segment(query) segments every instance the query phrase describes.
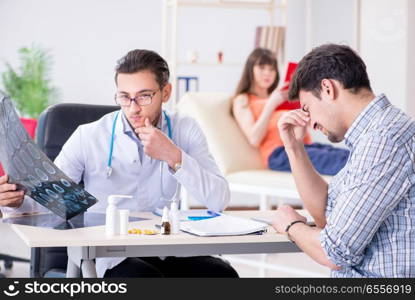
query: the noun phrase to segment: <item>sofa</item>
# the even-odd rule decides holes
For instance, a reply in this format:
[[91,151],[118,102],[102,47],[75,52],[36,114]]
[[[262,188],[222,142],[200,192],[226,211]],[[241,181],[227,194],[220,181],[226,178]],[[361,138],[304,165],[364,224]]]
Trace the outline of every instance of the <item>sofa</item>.
[[[262,162],[259,150],[250,145],[231,113],[231,95],[224,93],[191,92],[184,95],[180,100],[177,106],[178,111],[183,114],[193,117],[198,123],[206,136],[209,148],[219,166],[229,183],[232,192],[236,192],[252,194],[259,196],[259,209],[264,210],[269,209],[273,204],[280,205],[287,202],[293,205],[302,206],[295,184],[292,174],[287,172],[282,172],[269,170]],[[229,206],[238,204],[233,198]],[[330,176],[324,176],[329,182]]]

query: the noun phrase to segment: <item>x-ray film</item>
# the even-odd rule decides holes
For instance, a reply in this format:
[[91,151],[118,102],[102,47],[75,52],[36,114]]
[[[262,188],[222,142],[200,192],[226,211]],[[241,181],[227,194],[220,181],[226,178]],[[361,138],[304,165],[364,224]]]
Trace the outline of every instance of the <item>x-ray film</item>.
[[39,148],[31,139],[21,123],[17,114],[9,97],[0,92],[0,159],[5,171],[9,176],[9,183],[17,184],[19,188],[24,190],[26,195],[30,197],[57,215],[67,220],[81,213],[91,206],[95,204],[98,200],[73,181],[60,170],[53,163]]

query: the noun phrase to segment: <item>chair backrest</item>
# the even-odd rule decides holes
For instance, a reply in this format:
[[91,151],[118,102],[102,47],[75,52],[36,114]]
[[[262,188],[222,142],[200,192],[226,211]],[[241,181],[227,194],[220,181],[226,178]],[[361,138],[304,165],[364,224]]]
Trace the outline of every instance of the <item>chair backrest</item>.
[[224,175],[242,170],[255,169],[266,169],[262,161],[259,150],[250,145],[237,123],[231,112],[231,95],[224,93],[208,93],[186,93],[180,100],[178,106],[179,112],[186,114],[194,118],[199,124],[207,138],[209,148],[216,160]]
[[[119,109],[118,106],[95,105],[66,103],[51,106],[43,112],[39,118],[37,130],[37,143],[41,150],[53,161],[59,153],[63,145],[79,125],[89,123],[97,120],[106,114]],[[48,276],[48,273],[57,274],[61,272],[63,276],[67,265],[67,252],[66,247],[54,247],[52,248],[32,248],[31,255],[31,277],[41,277]]]
[[44,111],[39,118],[36,136],[38,145],[45,154],[53,161],[59,153],[63,145],[76,129],[80,125],[96,121],[106,114],[119,109],[119,106],[99,105],[67,103],[62,103],[51,106]]

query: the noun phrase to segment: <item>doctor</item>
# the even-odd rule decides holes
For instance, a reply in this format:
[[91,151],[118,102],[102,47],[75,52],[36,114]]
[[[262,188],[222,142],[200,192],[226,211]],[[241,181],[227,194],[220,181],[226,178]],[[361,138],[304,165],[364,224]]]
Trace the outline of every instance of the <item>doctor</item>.
[[[115,99],[121,110],[103,116],[99,121],[79,126],[63,147],[55,162],[57,166],[76,182],[83,180],[87,191],[101,200],[88,211],[104,212],[107,205],[107,197],[111,194],[133,195],[133,199],[118,203],[118,207],[138,211],[151,211],[168,205],[180,184],[197,200],[211,210],[220,211],[226,207],[230,197],[229,187],[210,153],[202,131],[193,119],[163,110],[161,105],[168,101],[171,94],[172,87],[169,81],[169,70],[166,61],[155,52],[146,50],[132,50],[119,60],[116,69],[115,80],[117,88]],[[235,270],[221,259],[207,256],[201,257],[98,258],[96,262],[98,277],[237,277]],[[3,212],[27,212],[42,209],[36,202],[26,196],[13,185],[7,183],[7,175],[0,178],[0,205]]]

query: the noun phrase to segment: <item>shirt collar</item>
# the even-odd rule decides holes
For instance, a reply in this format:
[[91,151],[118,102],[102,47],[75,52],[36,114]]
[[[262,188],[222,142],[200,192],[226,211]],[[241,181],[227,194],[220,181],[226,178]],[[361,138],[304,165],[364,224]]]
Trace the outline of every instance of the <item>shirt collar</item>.
[[381,110],[392,104],[388,100],[384,94],[380,94],[380,95],[374,98],[365,108],[353,122],[351,126],[347,131],[345,135],[345,145],[351,149],[362,134],[368,130],[369,126],[373,119],[376,114]]
[[121,124],[122,132],[126,134],[131,133],[135,133],[132,128],[126,117],[124,112],[122,110],[121,112]]

